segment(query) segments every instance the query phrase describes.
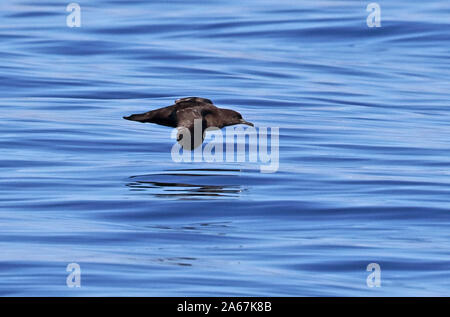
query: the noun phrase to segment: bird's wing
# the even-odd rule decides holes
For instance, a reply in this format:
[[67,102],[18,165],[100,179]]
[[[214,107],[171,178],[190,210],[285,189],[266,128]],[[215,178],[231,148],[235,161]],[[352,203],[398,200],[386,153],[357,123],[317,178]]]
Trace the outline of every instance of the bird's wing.
[[194,107],[180,108],[175,111],[175,117],[176,117],[178,133],[177,140],[185,149],[193,149],[201,145],[204,139],[204,131],[208,128],[216,126],[213,119],[217,113],[218,108],[217,108],[211,104],[203,103],[205,104],[200,104]]
[[204,106],[205,105],[211,105],[211,104],[203,102],[204,98],[192,97],[185,98],[179,99],[173,105],[158,109],[152,111],[152,119],[157,123],[164,122],[169,123],[165,125],[176,126],[178,119],[178,112],[181,110],[190,109]]
[[176,109],[174,113],[174,117],[177,123],[177,127],[186,127],[193,130],[195,120],[201,120],[202,126],[202,130],[211,127],[216,126],[215,118],[219,109],[213,105],[205,103],[206,104],[199,104],[195,106]]
[[188,103],[192,104],[192,105],[204,103],[213,105],[213,103],[210,99],[198,97],[186,97],[184,98],[176,99],[175,104]]
[[173,105],[139,114],[135,114],[128,117],[123,118],[134,121],[154,123],[166,126],[173,127],[183,126],[187,127],[192,125],[193,128],[194,119],[200,119],[207,114],[211,112],[211,109],[217,109],[209,99],[194,97],[180,98]]
[[[199,119],[205,121],[205,117],[213,113],[216,113],[218,108],[211,103],[208,99],[196,97],[188,97],[186,98],[178,99],[175,105],[169,107],[173,107],[172,117],[177,121],[177,127],[183,126],[188,127],[193,126],[195,119]],[[207,128],[206,122],[203,122],[203,129]]]
[[195,120],[201,120],[202,124],[204,119],[203,115],[204,111],[204,107],[200,106],[196,106],[198,107],[192,107],[177,109],[175,112],[175,116],[177,123],[177,127],[186,127],[190,129],[193,129]]

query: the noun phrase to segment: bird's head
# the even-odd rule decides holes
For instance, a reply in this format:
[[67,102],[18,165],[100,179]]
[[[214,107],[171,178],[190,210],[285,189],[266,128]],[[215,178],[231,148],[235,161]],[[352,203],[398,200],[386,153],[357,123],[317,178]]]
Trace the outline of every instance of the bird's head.
[[239,124],[243,124],[248,125],[254,127],[254,124],[243,119],[242,115],[238,112],[233,110],[227,109],[221,109],[222,111],[222,115],[224,126],[229,126]]

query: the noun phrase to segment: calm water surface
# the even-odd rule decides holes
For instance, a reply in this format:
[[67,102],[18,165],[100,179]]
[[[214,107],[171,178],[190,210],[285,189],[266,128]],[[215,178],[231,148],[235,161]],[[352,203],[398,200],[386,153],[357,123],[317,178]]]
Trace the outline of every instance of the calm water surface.
[[[368,28],[365,1],[144,1],[78,1],[82,9],[82,27],[66,27],[67,1],[34,1],[12,0],[0,4],[0,152],[0,294],[8,296],[88,296],[97,295],[180,296],[235,295],[264,296],[340,296],[449,295],[450,287],[450,38],[449,1],[379,1],[382,11],[381,28]],[[277,173],[261,174],[257,163],[174,163],[171,158],[171,128],[122,120],[122,116],[171,104],[176,98],[197,95],[212,99],[218,106],[236,109],[257,126],[280,127],[280,165]],[[66,287],[66,266],[74,261],[82,267],[81,289]],[[368,288],[366,266],[373,262],[381,265],[381,288]]]

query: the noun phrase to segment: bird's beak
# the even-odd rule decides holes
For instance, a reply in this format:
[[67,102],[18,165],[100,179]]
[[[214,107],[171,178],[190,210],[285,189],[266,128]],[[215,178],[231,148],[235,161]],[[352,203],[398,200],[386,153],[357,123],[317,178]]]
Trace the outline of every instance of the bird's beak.
[[252,127],[254,127],[254,124],[243,119],[241,119],[240,122],[240,124],[243,124],[248,125]]

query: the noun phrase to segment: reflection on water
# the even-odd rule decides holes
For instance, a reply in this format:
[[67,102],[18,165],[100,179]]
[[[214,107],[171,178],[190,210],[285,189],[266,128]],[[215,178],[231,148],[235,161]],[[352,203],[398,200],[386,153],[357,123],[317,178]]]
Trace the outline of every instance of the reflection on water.
[[198,259],[194,258],[195,257],[174,257],[172,258],[158,258],[157,261],[161,263],[174,265],[183,266],[192,266],[192,262]]
[[144,192],[155,197],[168,198],[189,199],[210,198],[218,197],[221,198],[234,198],[239,197],[248,189],[241,185],[232,183],[240,176],[237,173],[241,170],[233,169],[186,169],[176,170],[172,169],[162,173],[130,176],[131,182],[126,183],[126,186],[130,188],[130,191]]

